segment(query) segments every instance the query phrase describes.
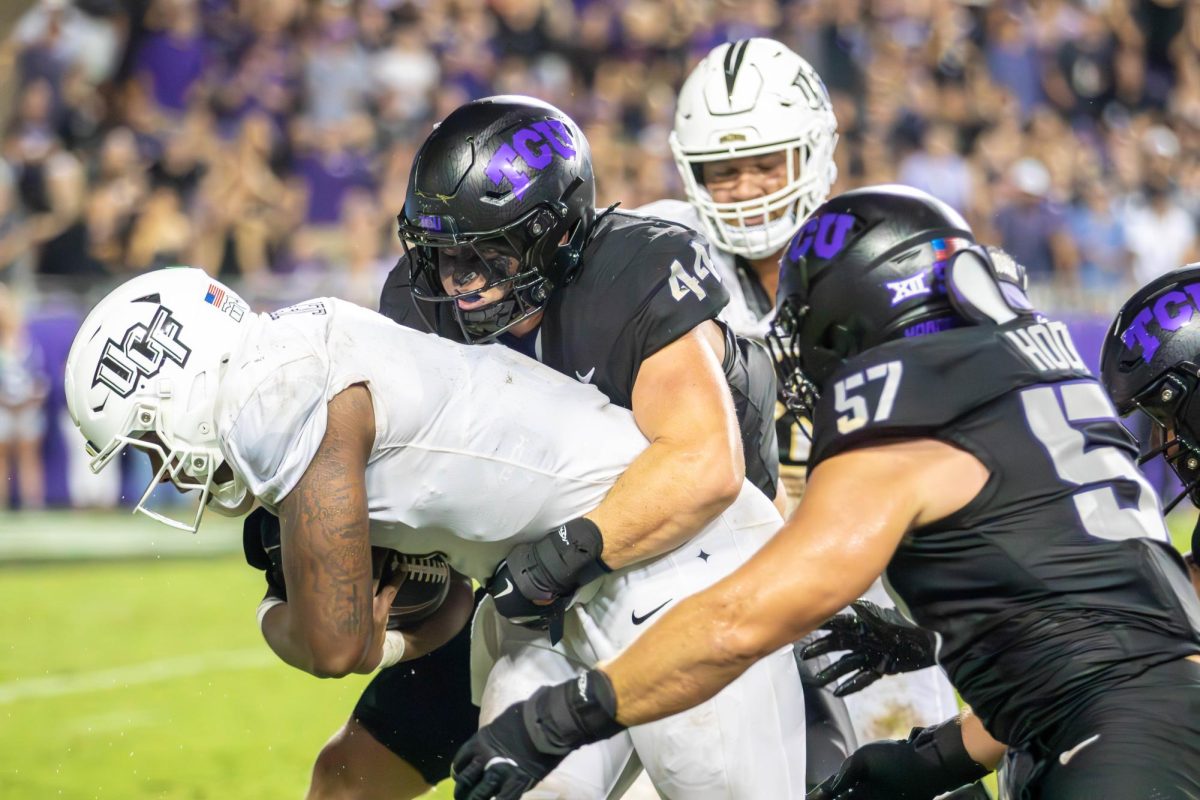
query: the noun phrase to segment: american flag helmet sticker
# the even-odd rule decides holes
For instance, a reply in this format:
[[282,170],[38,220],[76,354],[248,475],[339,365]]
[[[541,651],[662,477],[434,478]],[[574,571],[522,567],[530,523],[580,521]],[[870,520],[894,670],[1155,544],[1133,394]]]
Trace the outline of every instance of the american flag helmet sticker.
[[215,283],[210,283],[204,299],[205,302],[214,306],[220,309],[225,296],[224,290]]

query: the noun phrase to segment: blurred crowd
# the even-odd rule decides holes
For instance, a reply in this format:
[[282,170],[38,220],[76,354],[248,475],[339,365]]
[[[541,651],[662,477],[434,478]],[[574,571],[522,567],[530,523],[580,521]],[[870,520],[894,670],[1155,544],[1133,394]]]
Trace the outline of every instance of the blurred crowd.
[[[601,204],[637,205],[683,192],[667,145],[677,88],[699,58],[722,41],[764,35],[780,39],[809,60],[829,86],[840,128],[838,189],[895,180],[932,191],[965,213],[982,239],[1003,245],[1028,267],[1034,283],[1071,307],[1104,311],[1127,289],[1196,257],[1200,194],[1200,2],[1165,0],[473,0],[33,0],[0,48],[0,72],[13,82],[0,148],[0,280],[29,294],[102,284],[155,266],[187,262],[222,276],[253,297],[278,302],[327,292],[374,305],[383,276],[399,255],[393,218],[402,205],[412,155],[434,122],[468,99],[496,93],[529,93],[556,104],[580,121],[592,144]],[[21,344],[4,345],[6,305],[0,303],[0,370],[10,370]],[[0,416],[0,463],[9,453]]]

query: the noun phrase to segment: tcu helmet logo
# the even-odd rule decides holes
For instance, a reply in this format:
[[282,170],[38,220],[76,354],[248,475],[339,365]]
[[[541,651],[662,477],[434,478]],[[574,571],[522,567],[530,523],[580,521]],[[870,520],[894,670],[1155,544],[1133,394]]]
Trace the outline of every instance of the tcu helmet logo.
[[159,305],[149,325],[137,324],[127,330],[119,343],[111,339],[106,344],[98,362],[92,385],[103,384],[123,399],[129,397],[136,388],[141,378],[156,376],[167,358],[181,367],[185,366],[191,350],[180,341],[182,326],[165,306]]
[[[547,119],[518,130],[512,135],[511,140],[498,148],[485,167],[485,174],[498,189],[507,181],[512,187],[513,195],[520,199],[532,180],[528,173],[544,170],[555,158],[570,159],[575,157],[577,148],[570,131],[564,123],[556,119]],[[526,169],[522,170],[518,165],[518,161],[523,163]]]
[[[1161,294],[1137,313],[1121,335],[1121,339],[1130,351],[1140,351],[1141,358],[1148,364],[1162,343],[1162,339],[1192,322],[1194,317],[1200,315],[1200,282],[1184,285]],[[1151,327],[1151,322],[1157,326],[1157,330]]]
[[827,213],[809,219],[800,229],[792,241],[787,254],[788,258],[794,261],[807,255],[811,250],[818,258],[829,259],[842,250],[857,221],[853,215],[842,213]]

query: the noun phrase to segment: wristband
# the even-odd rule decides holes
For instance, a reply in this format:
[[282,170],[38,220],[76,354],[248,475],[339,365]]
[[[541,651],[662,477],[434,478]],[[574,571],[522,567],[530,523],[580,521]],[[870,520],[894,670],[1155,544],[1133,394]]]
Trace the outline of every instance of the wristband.
[[549,601],[569,595],[582,586],[610,572],[610,568],[602,561],[603,539],[598,526],[590,520],[576,517],[535,542],[516,546],[508,557],[507,562],[517,587],[527,599],[537,601]]
[[522,706],[525,726],[537,749],[543,753],[564,755],[583,745],[606,739],[625,730],[626,726],[616,720],[616,696],[610,679],[602,671],[593,669],[580,675],[576,680],[540,689]]
[[264,620],[268,611],[278,605],[285,604],[285,600],[269,595],[262,600],[258,607],[257,612],[257,620],[260,630],[265,636],[264,625]]
[[388,630],[385,635],[383,643],[383,654],[378,669],[382,670],[395,665],[402,660],[406,647],[406,641],[402,632],[397,630]]

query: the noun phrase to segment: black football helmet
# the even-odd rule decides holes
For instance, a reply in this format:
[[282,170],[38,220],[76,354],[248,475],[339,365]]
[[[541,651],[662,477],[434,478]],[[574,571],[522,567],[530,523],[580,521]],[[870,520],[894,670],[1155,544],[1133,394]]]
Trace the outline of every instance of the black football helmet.
[[1124,416],[1138,409],[1148,417],[1157,432],[1150,449],[1139,458],[1139,465],[1161,454],[1184,485],[1184,490],[1167,504],[1164,511],[1172,510],[1186,495],[1200,506],[1200,383],[1200,264],[1191,264],[1162,276],[1138,290],[1121,308],[1108,331],[1101,351],[1101,379],[1119,413]]
[[925,335],[970,324],[1001,323],[1033,312],[1025,295],[1026,271],[1002,250],[979,247],[967,222],[949,206],[924,192],[901,185],[880,185],[839,194],[815,210],[793,238],[782,258],[775,319],[768,338],[779,369],[781,399],[797,417],[810,416],[822,384],[849,358],[892,339]]
[[[433,326],[426,313],[427,303],[449,303],[468,343],[487,341],[541,310],[553,286],[569,281],[578,261],[594,216],[595,189],[589,145],[579,127],[560,110],[539,100],[521,96],[495,96],[461,105],[436,127],[415,155],[403,212],[398,216],[399,232],[409,259],[411,284],[418,311]],[[487,290],[504,288],[503,299],[472,308]],[[462,292],[446,292],[442,278],[464,287]],[[480,275],[486,282],[477,287]]]

